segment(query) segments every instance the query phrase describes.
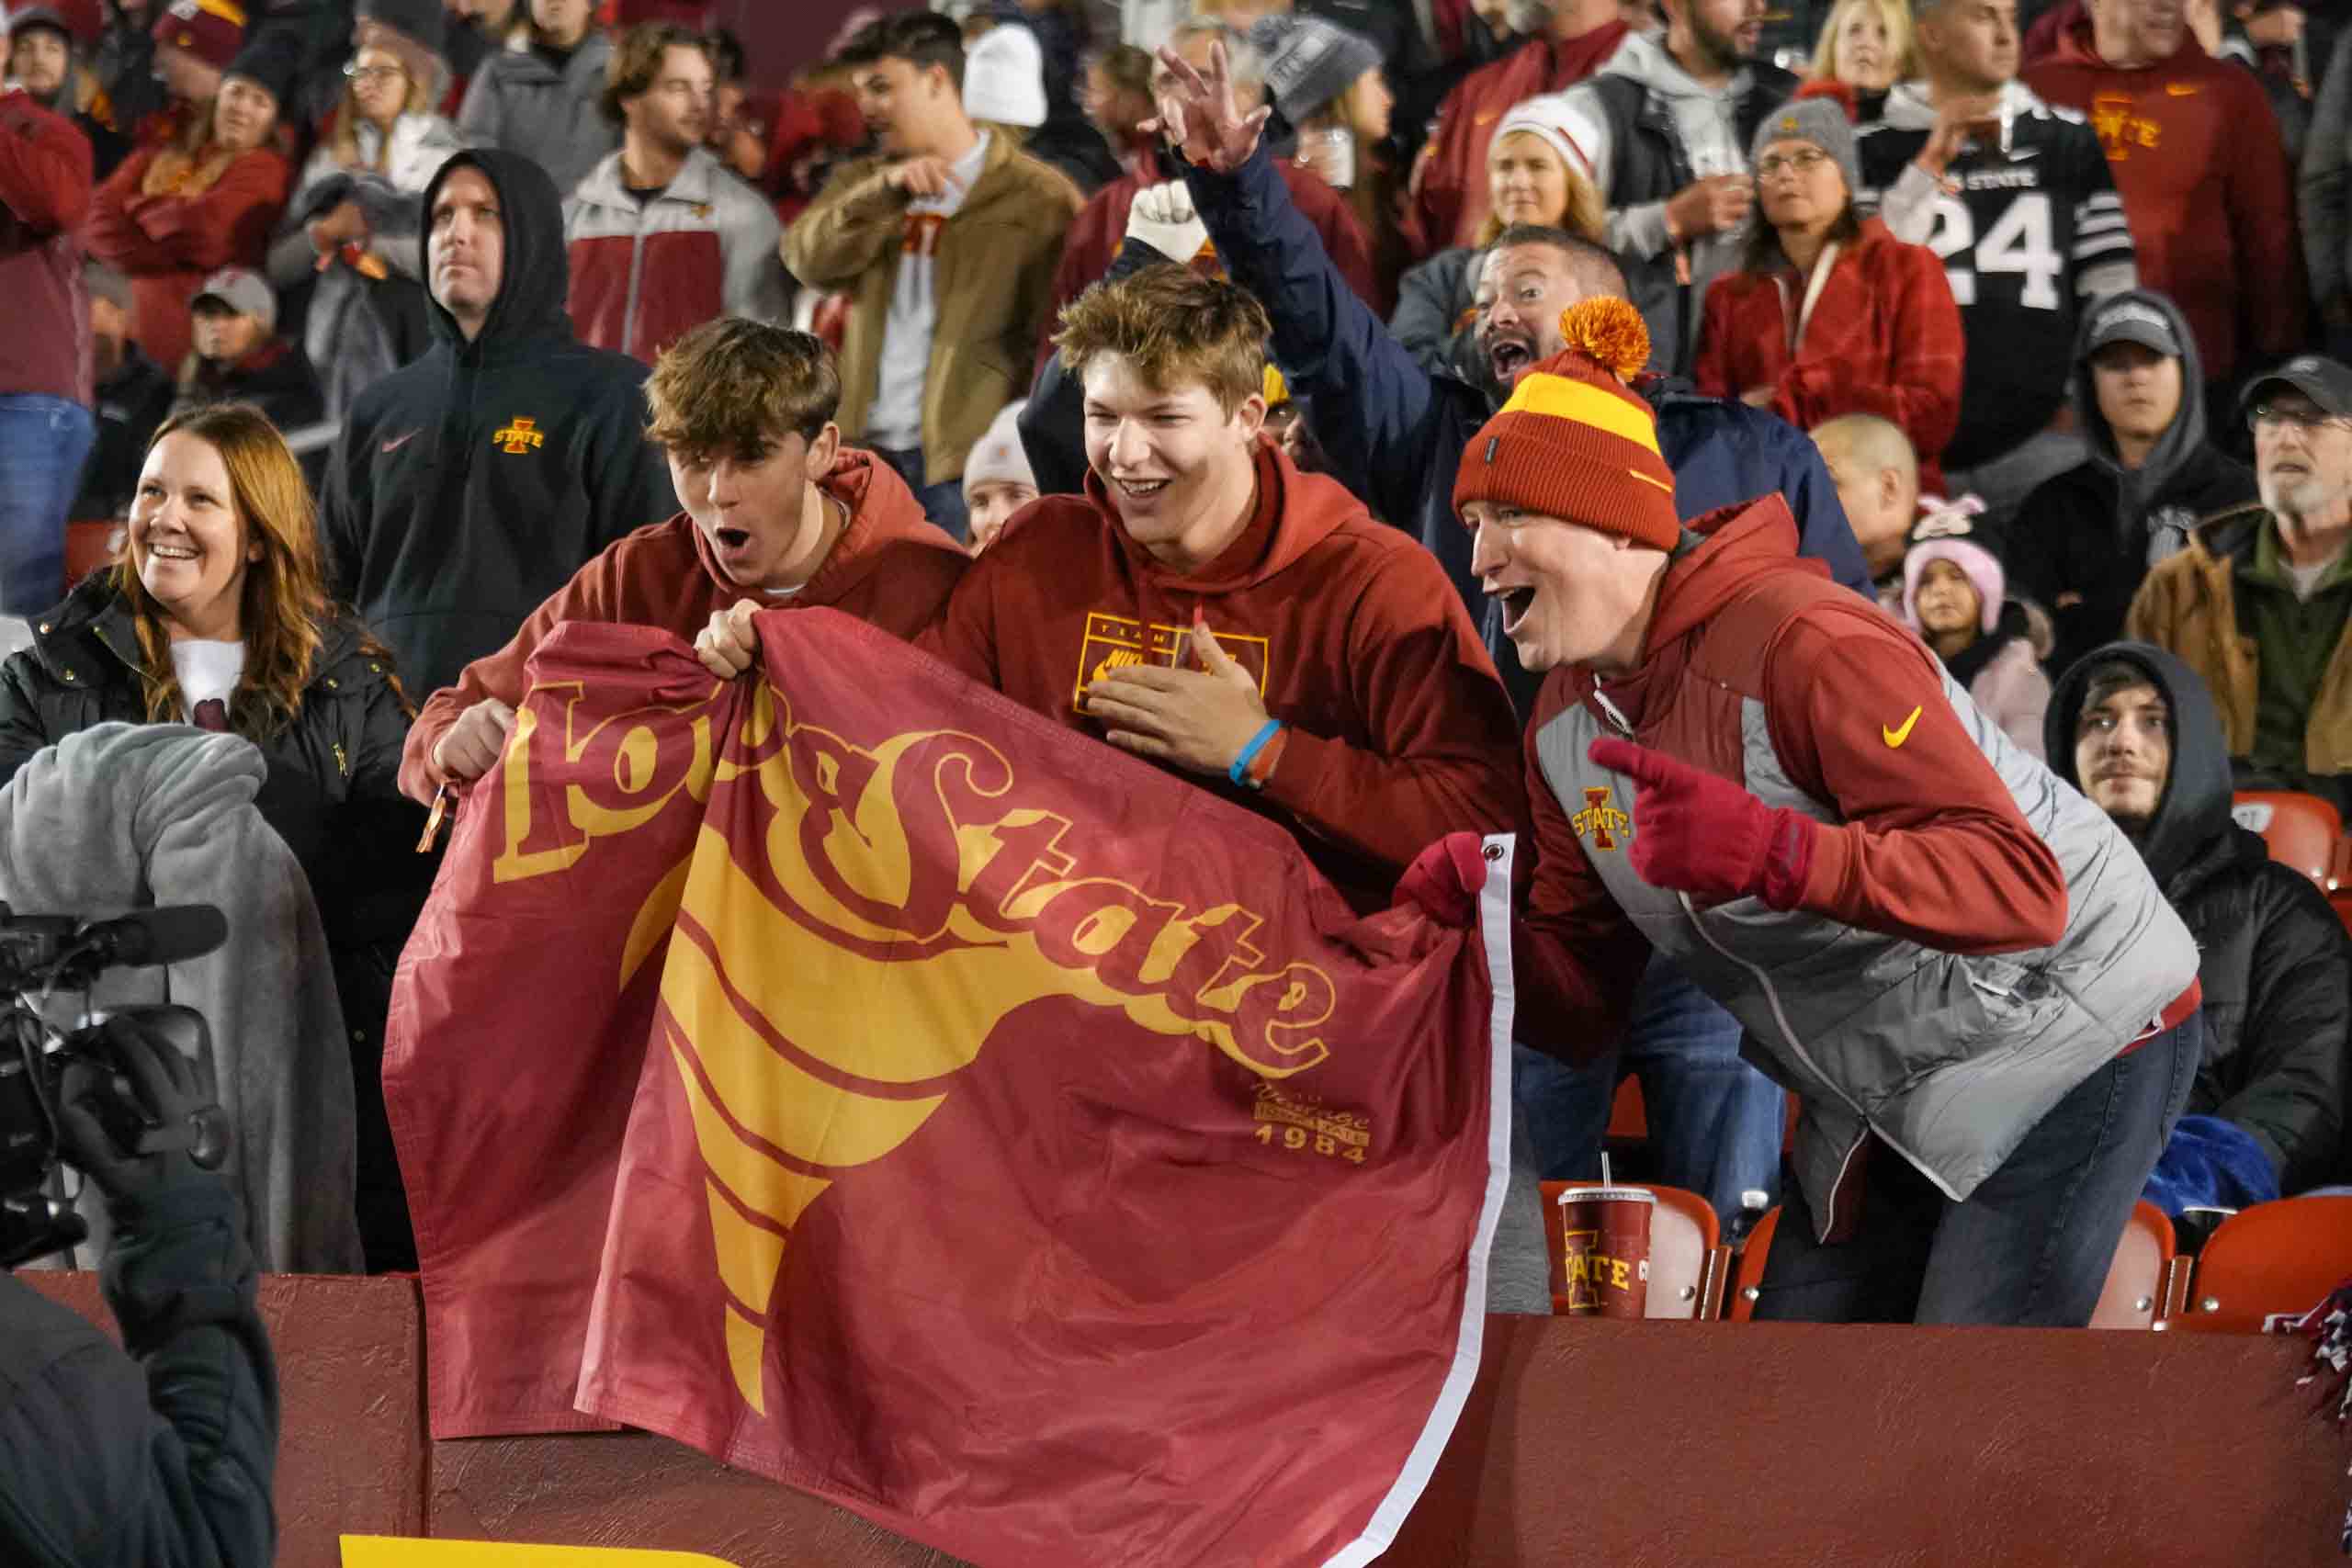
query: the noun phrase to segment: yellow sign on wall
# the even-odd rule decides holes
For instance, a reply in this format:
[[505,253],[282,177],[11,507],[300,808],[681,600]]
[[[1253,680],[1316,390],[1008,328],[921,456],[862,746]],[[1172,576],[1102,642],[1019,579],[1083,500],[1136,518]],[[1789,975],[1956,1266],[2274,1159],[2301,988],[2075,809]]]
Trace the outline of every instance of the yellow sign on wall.
[[697,1553],[646,1550],[591,1548],[346,1535],[341,1538],[343,1568],[735,1568],[720,1559]]

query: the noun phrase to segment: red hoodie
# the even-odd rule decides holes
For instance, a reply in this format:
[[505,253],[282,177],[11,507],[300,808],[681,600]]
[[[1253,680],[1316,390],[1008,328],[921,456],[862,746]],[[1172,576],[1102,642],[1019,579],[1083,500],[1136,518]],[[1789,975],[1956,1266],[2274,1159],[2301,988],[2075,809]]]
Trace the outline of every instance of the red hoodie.
[[1168,665],[1197,604],[1227,651],[1259,678],[1268,713],[1292,727],[1262,794],[1189,773],[1187,779],[1283,823],[1359,912],[1385,907],[1398,874],[1424,846],[1453,831],[1513,831],[1521,817],[1516,716],[1476,630],[1436,561],[1409,536],[1376,523],[1344,488],[1324,477],[1303,474],[1271,446],[1259,455],[1260,504],[1250,525],[1219,558],[1190,576],[1169,571],[1127,537],[1097,477],[1088,474],[1085,496],[1047,496],[1022,512],[967,575],[923,646],[963,671],[1069,728],[1099,735],[1099,724],[1076,709],[1077,693],[1105,668],[1139,660]]
[[[1818,839],[1799,908],[1824,918],[1956,953],[1985,954],[2053,942],[2068,916],[2068,889],[2054,856],[2036,834],[1988,760],[1953,716],[1938,660],[1914,636],[1859,594],[1811,594],[1802,579],[1828,585],[1826,567],[1796,557],[1797,528],[1782,500],[1775,496],[1716,512],[1690,525],[1709,540],[1674,562],[1662,582],[1639,669],[1605,685],[1639,744],[1745,784],[1739,696],[1757,696],[1792,784],[1838,814]],[[1525,769],[1534,848],[1532,883],[1513,947],[1521,1037],[1600,1050],[1621,1034],[1648,945],[1593,869],[1584,838],[1604,839],[1614,825],[1565,807],[1539,763],[1536,739],[1557,714],[1590,700],[1600,683],[1588,670],[1562,666],[1548,674],[1526,735]]]
[[1436,126],[1414,168],[1407,238],[1420,259],[1452,247],[1473,245],[1489,209],[1487,159],[1495,127],[1504,114],[1529,96],[1563,92],[1595,73],[1612,57],[1630,29],[1614,19],[1568,40],[1535,39],[1464,78],[1442,102]]
[[2097,56],[2087,17],[2062,35],[2052,55],[2023,72],[2024,85],[2049,103],[2084,112],[2099,136],[2124,205],[2136,250],[2139,283],[2170,296],[2191,324],[2207,381],[2232,382],[2261,361],[2295,354],[2302,342],[2307,288],[2283,139],[2262,85],[2253,73],[2210,57],[2190,32],[2172,58],[2143,69],[2116,69]]
[[[428,803],[447,778],[431,761],[438,742],[465,709],[491,697],[516,706],[525,694],[525,667],[537,647],[564,621],[598,621],[655,626],[690,640],[718,612],[755,594],[730,582],[712,561],[703,532],[684,513],[638,529],[590,559],[567,584],[536,609],[504,648],[467,666],[458,685],[434,693],[409,732],[399,778],[403,794]],[[852,510],[852,521],[814,577],[788,600],[760,602],[780,610],[826,606],[862,619],[910,640],[935,620],[970,560],[952,538],[927,520],[913,494],[892,470],[862,450],[843,449],[822,487]]]

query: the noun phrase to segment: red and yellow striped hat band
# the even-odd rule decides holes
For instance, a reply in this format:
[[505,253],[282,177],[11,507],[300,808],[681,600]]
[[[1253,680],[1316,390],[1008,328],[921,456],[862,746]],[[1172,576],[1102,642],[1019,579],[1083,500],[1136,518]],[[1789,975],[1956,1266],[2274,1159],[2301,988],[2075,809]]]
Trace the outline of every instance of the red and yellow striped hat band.
[[1569,347],[1523,372],[1503,407],[1482,428],[1463,457],[1453,499],[1457,513],[1473,501],[1483,500],[1628,536],[1655,548],[1671,550],[1680,539],[1672,474],[1657,446],[1654,413],[1623,382],[1646,361],[1649,339],[1637,310],[1623,299],[1589,299],[1563,313],[1562,328]]

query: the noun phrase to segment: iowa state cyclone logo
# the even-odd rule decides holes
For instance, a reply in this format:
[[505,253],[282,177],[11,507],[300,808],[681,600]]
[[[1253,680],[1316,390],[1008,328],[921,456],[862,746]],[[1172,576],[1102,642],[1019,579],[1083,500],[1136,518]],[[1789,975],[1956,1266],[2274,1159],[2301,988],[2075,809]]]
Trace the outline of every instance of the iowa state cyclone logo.
[[[1336,987],[1322,968],[1270,958],[1252,940],[1265,919],[1232,901],[1193,909],[1114,877],[1086,874],[1070,818],[1020,800],[1012,768],[988,740],[950,729],[888,735],[867,745],[794,720],[782,696],[756,682],[748,717],[722,744],[723,705],[744,699],[716,681],[707,699],[635,711],[582,726],[578,683],[536,687],[522,704],[504,760],[496,881],[582,874],[583,899],[595,896],[583,860],[595,840],[629,832],[673,808],[704,813],[694,852],[658,884],[635,918],[616,983],[622,987],[661,951],[659,1039],[669,1049],[695,1131],[724,1303],[726,1347],[739,1393],[765,1415],[766,1316],[792,1230],[836,1179],[898,1149],[938,1109],[1010,1011],[1046,998],[1114,1008],[1153,1033],[1197,1038],[1264,1080],[1281,1080],[1323,1061]],[[540,783],[560,764],[564,784]]]

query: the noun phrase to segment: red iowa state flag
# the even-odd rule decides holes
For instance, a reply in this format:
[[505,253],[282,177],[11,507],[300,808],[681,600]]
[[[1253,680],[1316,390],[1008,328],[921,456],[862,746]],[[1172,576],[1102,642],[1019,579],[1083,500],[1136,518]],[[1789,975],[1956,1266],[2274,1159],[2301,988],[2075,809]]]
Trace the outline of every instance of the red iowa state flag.
[[422,1251],[435,1437],[634,1424],[839,1502],[901,1533],[983,1564],[1366,1562],[1391,1540],[1442,1450],[1478,1361],[1486,1257],[1507,1170],[1508,841],[1495,841],[1479,931],[1450,931],[1402,909],[1359,921],[1281,829],[1154,768],[1026,713],[862,623],[815,610],[766,617],[763,672],[719,683],[666,633],[569,625],[542,647],[502,766],[475,785],[397,984],[384,1076]]

